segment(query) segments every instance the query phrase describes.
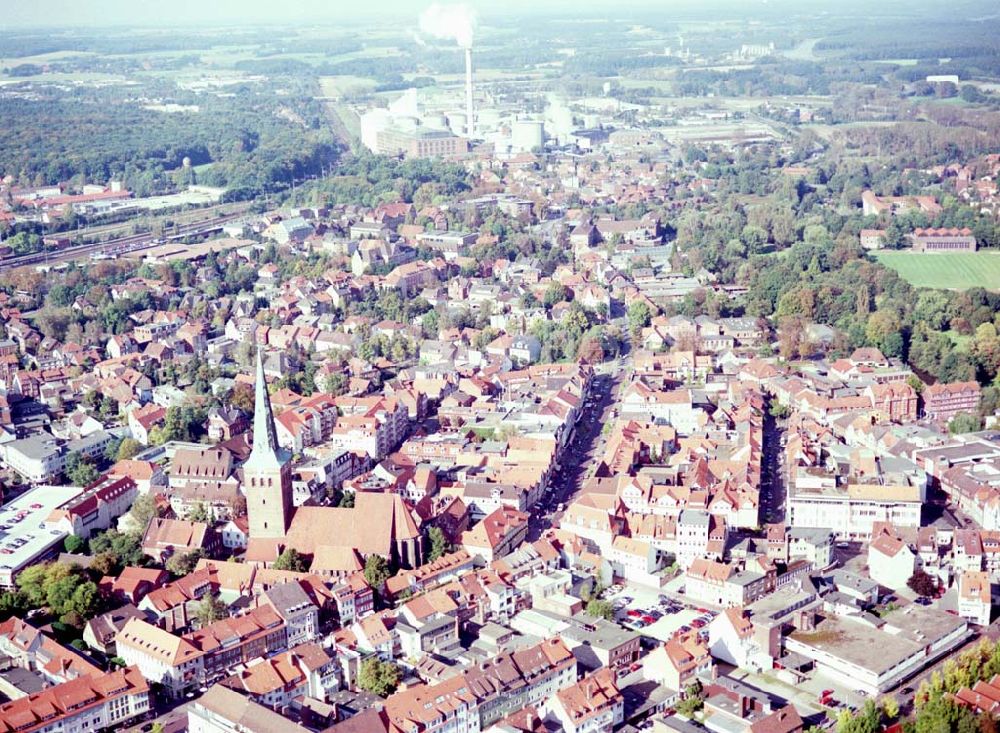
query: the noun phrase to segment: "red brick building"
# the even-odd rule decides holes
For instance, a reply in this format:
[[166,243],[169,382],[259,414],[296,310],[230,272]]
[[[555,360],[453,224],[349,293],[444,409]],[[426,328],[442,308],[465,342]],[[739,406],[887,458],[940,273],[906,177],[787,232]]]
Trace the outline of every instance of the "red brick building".
[[888,383],[871,385],[864,392],[868,396],[875,411],[878,423],[888,422],[905,423],[917,419],[918,405],[917,393],[909,384],[901,382],[890,382]]
[[934,420],[948,421],[960,412],[974,413],[978,411],[981,393],[980,385],[974,381],[937,384],[926,387],[922,394],[924,416]]

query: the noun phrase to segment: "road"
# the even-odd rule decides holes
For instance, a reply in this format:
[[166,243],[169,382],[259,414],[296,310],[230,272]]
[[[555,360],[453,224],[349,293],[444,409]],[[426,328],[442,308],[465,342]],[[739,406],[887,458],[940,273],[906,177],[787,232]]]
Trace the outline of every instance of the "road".
[[966,642],[954,650],[945,654],[933,664],[919,674],[902,684],[896,691],[896,698],[899,703],[901,713],[908,714],[913,711],[913,699],[922,682],[929,680],[933,673],[940,670],[949,659],[953,659],[967,650],[973,647],[985,638],[995,641],[1000,640],[1000,617],[989,625],[972,634]]
[[781,522],[785,520],[785,508],[786,486],[783,456],[780,442],[784,429],[769,413],[765,412],[763,428],[763,451],[764,457],[762,483],[761,509],[767,523]]
[[549,482],[550,491],[542,500],[539,511],[533,512],[529,527],[529,540],[534,540],[549,527],[557,526],[564,512],[557,507],[571,502],[583,486],[589,470],[604,453],[607,437],[603,430],[604,426],[613,420],[612,415],[625,374],[624,359],[620,359],[598,366],[588,400],[594,399],[589,407],[585,401],[583,411],[576,425],[572,439],[562,452],[559,469],[554,472]]
[[185,699],[175,701],[160,700],[157,704],[156,717],[128,728],[123,728],[123,733],[149,733],[155,724],[159,723],[162,727],[162,733],[181,733],[188,729],[188,708],[193,701]]

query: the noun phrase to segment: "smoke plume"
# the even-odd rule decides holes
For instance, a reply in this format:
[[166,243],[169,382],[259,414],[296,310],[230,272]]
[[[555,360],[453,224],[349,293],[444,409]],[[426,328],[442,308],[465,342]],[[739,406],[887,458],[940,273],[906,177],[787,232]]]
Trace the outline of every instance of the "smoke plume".
[[475,14],[469,6],[462,4],[455,4],[447,5],[434,3],[422,13],[419,24],[421,32],[429,36],[440,39],[453,39],[461,48],[471,48],[476,24]]

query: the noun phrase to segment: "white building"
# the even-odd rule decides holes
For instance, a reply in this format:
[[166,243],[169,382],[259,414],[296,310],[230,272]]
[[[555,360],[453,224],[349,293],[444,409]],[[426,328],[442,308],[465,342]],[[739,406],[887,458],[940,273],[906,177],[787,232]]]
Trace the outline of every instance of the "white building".
[[99,458],[112,439],[111,435],[104,431],[99,431],[75,440],[65,441],[48,434],[40,434],[8,442],[0,445],[0,452],[6,465],[31,482],[39,483],[53,480],[61,474],[65,468],[68,457],[75,452],[86,458]]
[[870,540],[874,523],[887,522],[896,527],[920,527],[922,503],[919,486],[883,486],[872,484],[850,484],[845,487],[831,486],[812,488],[797,480],[794,487],[790,488],[787,504],[790,527],[829,527],[838,539]]
[[660,578],[654,574],[660,569],[659,554],[655,548],[650,544],[641,540],[619,536],[614,538],[608,558],[615,576],[631,582],[658,587]]
[[680,435],[689,435],[699,430],[707,422],[707,416],[703,408],[693,405],[691,389],[681,389],[670,391],[661,391],[652,389],[640,381],[635,381],[627,387],[620,401],[622,417],[626,419],[637,419],[647,422],[658,422],[672,425]]
[[868,550],[869,574],[872,580],[890,589],[898,590],[906,586],[907,582],[913,574],[916,564],[916,555],[904,541],[889,530],[882,530],[870,544]]
[[959,576],[958,591],[958,615],[972,624],[983,626],[988,626],[990,622],[991,610],[991,587],[988,573],[984,571],[965,571]]
[[763,648],[754,631],[754,627],[750,619],[746,617],[740,609],[728,608],[713,619],[708,625],[709,637],[709,649],[713,657],[738,667],[759,672],[771,668],[772,662],[767,650]]
[[0,507],[0,588],[13,588],[16,577],[24,568],[42,561],[59,551],[69,532],[64,528],[51,528],[45,524],[52,513],[76,499],[82,492],[81,488],[60,486],[38,486],[21,495],[11,502]]
[[129,665],[137,665],[146,680],[162,685],[169,694],[176,697],[198,685],[204,669],[203,654],[189,642],[162,629],[137,618],[128,621],[115,638],[117,653]]
[[868,615],[839,616],[831,614],[823,618],[814,628],[797,630],[784,638],[785,648],[814,661],[816,674],[850,689],[859,689],[870,695],[877,695],[898,685],[960,645],[968,636],[968,623],[962,618],[909,603],[903,608],[889,612],[879,619]]
[[685,568],[689,567],[695,559],[702,558],[707,555],[709,542],[711,518],[707,512],[700,510],[684,510],[679,513],[676,526],[677,550],[676,555],[679,566]]
[[787,532],[787,561],[802,559],[813,564],[817,568],[824,568],[832,564],[834,540],[833,533],[824,528],[802,527],[792,527]]

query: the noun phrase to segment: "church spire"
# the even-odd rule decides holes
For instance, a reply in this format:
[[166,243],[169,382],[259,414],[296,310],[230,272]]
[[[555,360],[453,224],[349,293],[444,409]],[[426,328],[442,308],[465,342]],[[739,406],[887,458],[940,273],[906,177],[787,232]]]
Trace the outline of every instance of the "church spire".
[[255,405],[252,454],[259,454],[258,458],[278,454],[278,445],[273,415],[264,373],[261,349],[258,347],[256,357]]
[[258,349],[256,365],[255,406],[252,452],[243,466],[250,538],[278,538],[286,535],[294,509],[293,505],[290,465],[291,454],[279,446],[275,423],[267,390],[261,353]]

